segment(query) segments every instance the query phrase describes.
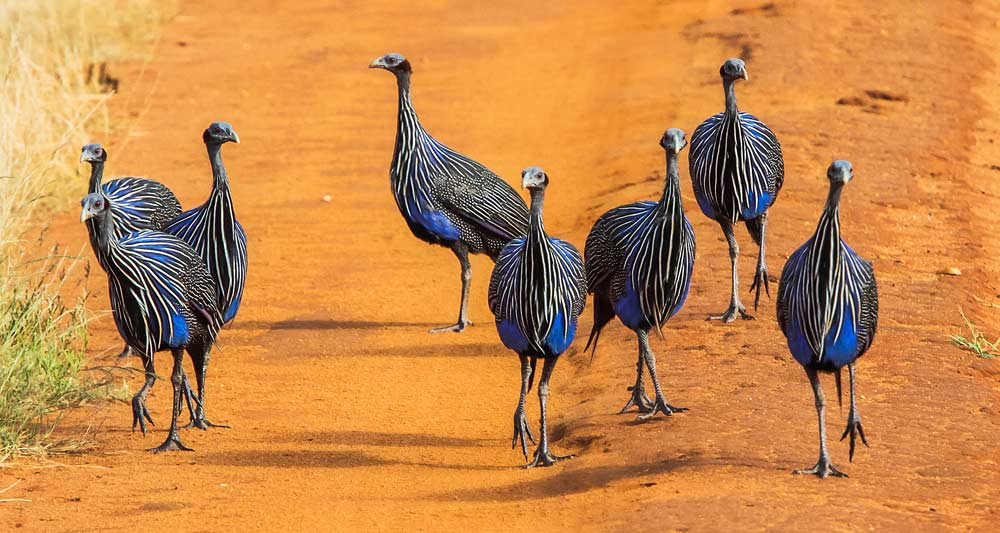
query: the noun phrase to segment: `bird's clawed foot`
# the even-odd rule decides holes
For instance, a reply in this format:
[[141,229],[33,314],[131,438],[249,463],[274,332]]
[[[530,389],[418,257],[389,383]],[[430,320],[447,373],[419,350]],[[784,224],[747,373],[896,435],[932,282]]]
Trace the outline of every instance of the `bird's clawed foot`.
[[576,455],[557,456],[551,453],[547,446],[539,446],[535,452],[532,461],[526,464],[524,468],[528,469],[537,466],[552,466],[557,462],[574,458]]
[[726,324],[731,323],[736,319],[737,315],[744,320],[755,320],[754,316],[747,313],[745,307],[741,304],[731,304],[727,311],[720,315],[712,315],[708,317],[708,320],[719,320]]
[[769,280],[768,273],[766,267],[762,265],[758,265],[757,271],[754,279],[750,287],[749,292],[753,292],[756,291],[754,303],[754,307],[755,311],[758,310],[762,286],[766,294],[770,299]]
[[829,461],[829,459],[821,457],[815,466],[811,468],[794,470],[792,473],[797,475],[804,474],[812,474],[824,479],[829,476],[840,477],[848,477],[847,474],[836,469]]
[[533,446],[535,442],[523,410],[518,408],[514,415],[514,432],[512,440],[512,449],[516,448],[518,442],[520,441],[522,452],[526,461],[528,461],[528,455],[526,439],[531,441]]
[[452,332],[459,333],[463,332],[466,328],[473,325],[472,321],[466,320],[461,320],[454,325],[440,327],[429,330],[429,333],[433,333]]
[[132,431],[134,432],[137,426],[139,427],[144,436],[146,433],[146,424],[147,420],[150,425],[155,425],[147,408],[145,403],[145,399],[138,395],[137,395],[132,398],[133,421]]
[[148,450],[156,454],[157,454],[169,451],[195,451],[192,449],[187,447],[180,441],[179,436],[175,434],[171,434],[164,443],[157,447]]
[[644,421],[654,417],[658,413],[662,413],[666,416],[672,416],[672,414],[690,410],[687,408],[674,406],[667,403],[665,399],[661,397],[658,397],[654,405],[650,411],[643,414],[638,415],[636,419],[638,421]]
[[648,413],[652,412],[654,408],[653,401],[646,395],[642,383],[638,382],[634,385],[627,388],[631,393],[631,397],[623,408],[619,411],[619,415],[628,412],[631,407],[635,406],[640,413]]
[[181,427],[184,428],[189,428],[194,427],[202,430],[206,430],[212,427],[229,429],[231,427],[227,425],[216,424],[211,422],[202,416],[193,418],[187,425]]
[[841,437],[841,441],[849,435],[850,435],[849,461],[853,462],[853,456],[855,451],[856,439],[859,435],[862,443],[868,448],[868,445],[860,418],[853,409],[849,415],[847,425]]

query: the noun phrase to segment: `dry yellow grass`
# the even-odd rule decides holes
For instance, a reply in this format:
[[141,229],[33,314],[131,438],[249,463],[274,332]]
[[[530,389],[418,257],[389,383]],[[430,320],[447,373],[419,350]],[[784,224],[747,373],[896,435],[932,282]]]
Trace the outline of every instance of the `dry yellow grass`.
[[48,257],[34,257],[23,250],[48,248],[23,246],[26,241],[34,241],[50,209],[71,204],[71,198],[82,196],[77,159],[80,146],[90,140],[89,133],[109,130],[106,103],[115,90],[106,65],[126,60],[141,59],[152,51],[162,22],[173,14],[174,2],[158,0],[8,0],[0,4],[0,246],[0,462],[14,454],[50,449],[48,438],[57,410],[92,397],[92,383],[79,378],[86,335],[86,320],[81,296],[65,302],[64,282],[78,261],[53,251]]

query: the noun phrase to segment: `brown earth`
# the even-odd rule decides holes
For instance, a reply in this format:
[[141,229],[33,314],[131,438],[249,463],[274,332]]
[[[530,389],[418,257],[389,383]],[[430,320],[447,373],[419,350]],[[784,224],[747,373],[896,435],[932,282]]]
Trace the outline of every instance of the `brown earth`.
[[[232,121],[244,142],[224,149],[240,217],[250,237],[250,276],[241,317],[224,335],[209,374],[209,414],[234,429],[183,433],[196,452],[151,456],[168,420],[168,382],[157,385],[149,403],[159,427],[145,438],[129,431],[129,406],[115,403],[85,417],[101,427],[96,452],[60,458],[60,468],[20,467],[0,471],[0,487],[24,479],[8,496],[32,501],[0,504],[0,528],[55,531],[129,530],[518,529],[987,529],[1000,520],[1000,381],[996,365],[951,347],[946,336],[960,329],[960,306],[988,331],[997,332],[1000,297],[996,211],[1000,206],[1000,97],[995,50],[1000,38],[997,2],[874,3],[700,2],[493,2],[474,8],[450,2],[254,2],[184,1],[149,66],[120,65],[123,94],[114,99],[115,115],[134,119],[136,128],[110,140],[112,174],[146,174],[168,183],[188,207],[203,200],[211,183],[200,132],[212,119]],[[846,443],[836,442],[847,411],[830,408],[831,453],[850,478],[818,480],[788,474],[816,459],[813,399],[801,369],[789,356],[767,299],[754,322],[725,326],[703,320],[727,300],[728,260],[719,228],[698,212],[682,161],[684,200],[699,240],[697,270],[690,302],[654,343],[668,397],[691,412],[639,424],[618,412],[634,373],[635,337],[618,324],[608,330],[593,364],[578,340],[555,372],[551,402],[554,450],[579,456],[550,469],[522,470],[520,455],[508,448],[518,384],[518,359],[498,341],[485,300],[490,261],[475,258],[471,316],[478,324],[462,335],[428,335],[426,329],[455,318],[460,279],[450,251],[426,246],[409,235],[388,193],[387,174],[395,127],[395,84],[388,73],[366,69],[368,61],[388,51],[404,51],[415,65],[414,101],[429,132],[512,180],[525,165],[540,164],[553,176],[545,218],[550,232],[582,245],[593,219],[611,206],[658,195],[664,171],[658,138],[666,127],[692,128],[723,105],[717,66],[733,54],[747,59],[751,81],[738,87],[741,106],[766,120],[783,141],[787,184],[771,215],[769,259],[774,274],[813,229],[826,191],[825,168],[833,158],[849,158],[857,169],[841,214],[847,240],[877,268],[883,313],[874,347],[859,365],[861,412],[871,444],[848,463]],[[94,363],[109,364],[119,341],[106,314],[93,327]],[[55,223],[55,235],[74,248],[86,241],[70,204]],[[753,243],[741,232],[743,280],[753,269]],[[94,308],[106,309],[102,280],[97,279]],[[579,330],[584,337],[591,324],[589,308]],[[938,274],[952,265],[964,273],[957,277]]]

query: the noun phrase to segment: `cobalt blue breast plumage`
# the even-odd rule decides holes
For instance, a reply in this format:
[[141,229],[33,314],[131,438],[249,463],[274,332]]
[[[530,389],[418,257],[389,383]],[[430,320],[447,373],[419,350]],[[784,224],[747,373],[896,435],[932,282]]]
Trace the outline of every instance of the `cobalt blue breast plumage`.
[[499,335],[505,346],[518,353],[522,368],[522,382],[520,398],[514,417],[513,448],[520,441],[524,457],[528,461],[526,437],[534,442],[524,414],[525,397],[530,388],[537,359],[544,359],[544,365],[538,389],[541,412],[541,439],[532,459],[526,466],[549,465],[572,456],[557,456],[551,453],[548,444],[546,409],[550,378],[558,358],[571,344],[575,335],[578,318],[585,304],[586,288],[583,262],[577,249],[571,243],[546,235],[542,215],[545,191],[549,180],[544,171],[537,167],[529,167],[522,172],[522,183],[531,193],[530,221],[527,235],[513,240],[500,253],[490,280],[489,299]]
[[853,168],[848,161],[834,161],[828,169],[830,188],[827,201],[814,235],[791,255],[782,272],[777,299],[777,319],[794,358],[804,367],[814,391],[820,427],[820,457],[815,467],[795,472],[816,474],[821,477],[845,475],[831,465],[826,445],[824,415],[825,402],[817,372],[835,372],[839,395],[841,369],[846,365],[850,372],[850,408],[847,427],[841,439],[850,434],[850,458],[853,459],[857,435],[867,445],[856,404],[855,391],[855,361],[867,351],[873,340],[877,326],[878,306],[877,286],[872,265],[854,252],[841,238],[839,214],[840,199],[843,188],[853,177]]

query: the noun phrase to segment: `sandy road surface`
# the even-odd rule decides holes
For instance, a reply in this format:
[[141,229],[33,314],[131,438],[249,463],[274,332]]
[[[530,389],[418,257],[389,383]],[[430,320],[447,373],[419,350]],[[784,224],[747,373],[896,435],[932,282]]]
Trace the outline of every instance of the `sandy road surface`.
[[[0,506],[0,529],[57,530],[151,529],[164,530],[388,528],[557,529],[680,529],[728,526],[797,528],[984,527],[998,521],[1000,384],[997,368],[949,346],[961,305],[993,332],[997,314],[972,298],[1000,303],[996,210],[1000,205],[1000,96],[994,50],[1000,39],[996,3],[939,2],[920,10],[901,0],[856,7],[784,2],[628,2],[609,9],[605,3],[496,2],[476,9],[445,1],[418,8],[405,3],[302,0],[291,5],[217,0],[184,2],[149,67],[121,66],[123,93],[113,103],[120,116],[141,115],[132,131],[110,140],[112,174],[146,174],[169,183],[186,206],[202,201],[211,183],[199,132],[212,120],[230,120],[244,142],[224,148],[239,216],[250,235],[250,276],[239,322],[225,333],[210,372],[209,413],[234,429],[184,434],[196,453],[153,456],[144,451],[163,437],[130,434],[128,406],[116,404],[93,415],[103,426],[96,453],[64,459],[68,468],[0,470],[0,482],[24,477],[18,491],[32,502]],[[528,164],[543,164],[553,179],[545,215],[549,231],[581,245],[593,220],[610,206],[659,195],[664,163],[657,142],[665,127],[693,128],[723,105],[717,70],[722,59],[738,54],[747,59],[751,82],[738,87],[741,107],[762,117],[780,135],[786,156],[787,183],[771,215],[769,261],[774,274],[813,229],[827,188],[824,170],[832,158],[850,158],[857,169],[842,209],[846,238],[877,267],[883,316],[874,348],[860,364],[861,411],[871,444],[848,465],[846,443],[831,443],[833,458],[852,478],[821,481],[788,475],[815,459],[814,411],[806,379],[788,354],[767,300],[755,322],[724,326],[703,320],[726,303],[728,260],[719,228],[698,212],[682,160],[684,198],[698,238],[698,261],[690,302],[654,343],[668,397],[691,412],[642,424],[614,414],[624,402],[634,369],[635,340],[620,324],[608,329],[593,365],[576,345],[555,372],[551,402],[556,452],[576,452],[579,458],[550,469],[520,470],[520,456],[508,448],[518,384],[518,359],[499,344],[485,300],[490,261],[475,258],[471,316],[478,325],[462,335],[426,335],[426,328],[453,320],[460,281],[453,256],[412,239],[395,209],[386,181],[395,125],[395,85],[388,73],[367,70],[368,61],[387,51],[404,51],[414,64],[414,99],[423,122],[434,135],[512,180]],[[108,316],[94,326],[95,361],[107,362],[117,342]],[[86,241],[74,208],[56,221],[56,236],[73,247]],[[149,403],[157,422],[168,422],[168,384],[160,381]],[[831,409],[830,434],[838,434],[847,413]],[[963,269],[961,278],[935,274],[949,265]],[[740,263],[744,281],[752,270],[752,252]],[[97,278],[95,308],[107,306]],[[590,331],[589,307],[580,332]]]

